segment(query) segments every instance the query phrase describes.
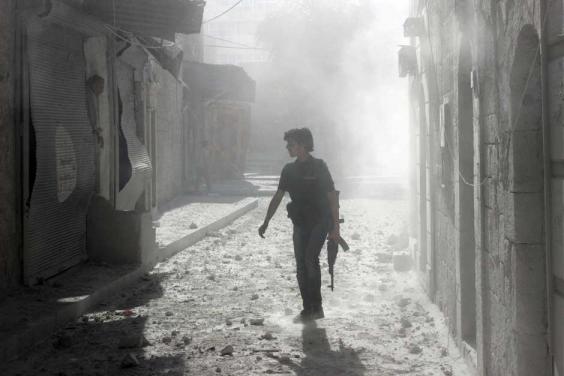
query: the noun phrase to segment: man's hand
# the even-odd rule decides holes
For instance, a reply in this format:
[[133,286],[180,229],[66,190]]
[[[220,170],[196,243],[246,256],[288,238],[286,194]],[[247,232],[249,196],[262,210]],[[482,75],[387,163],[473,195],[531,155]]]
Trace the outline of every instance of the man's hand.
[[338,223],[336,224],[335,224],[333,228],[329,234],[328,238],[333,241],[338,242],[340,238],[340,227]]
[[258,233],[261,238],[265,238],[264,235],[265,232],[268,226],[268,224],[269,223],[265,222],[259,227],[258,232]]

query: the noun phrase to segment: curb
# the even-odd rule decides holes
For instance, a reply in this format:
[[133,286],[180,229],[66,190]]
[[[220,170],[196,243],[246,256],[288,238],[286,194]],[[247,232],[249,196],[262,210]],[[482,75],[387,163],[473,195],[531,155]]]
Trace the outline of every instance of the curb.
[[117,291],[125,289],[149,271],[153,269],[156,263],[164,261],[179,252],[203,239],[210,232],[217,231],[258,206],[258,200],[254,198],[246,199],[229,214],[191,233],[159,250],[155,259],[151,262],[136,267],[122,276],[87,295],[30,324],[28,328],[18,333],[0,341],[0,365],[16,359],[27,350],[40,343],[47,340],[51,334],[72,320],[86,313],[102,301],[111,296]]
[[243,200],[243,204],[239,206],[236,210],[214,222],[196,230],[160,249],[155,262],[161,262],[173,256],[177,253],[194,244],[202,239],[211,232],[216,231],[226,226],[249,211],[258,207],[258,199],[253,198]]

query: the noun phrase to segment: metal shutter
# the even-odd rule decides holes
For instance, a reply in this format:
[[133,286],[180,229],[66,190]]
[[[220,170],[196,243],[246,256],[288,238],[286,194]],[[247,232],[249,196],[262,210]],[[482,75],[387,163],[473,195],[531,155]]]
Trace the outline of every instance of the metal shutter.
[[24,277],[27,282],[49,277],[77,263],[86,258],[86,217],[90,198],[95,188],[95,149],[94,138],[87,114],[85,64],[83,52],[83,40],[80,34],[58,26],[43,24],[38,21],[28,24],[28,48],[31,114],[31,125],[35,134],[36,152],[29,158],[35,158],[36,168],[28,209],[24,225]]

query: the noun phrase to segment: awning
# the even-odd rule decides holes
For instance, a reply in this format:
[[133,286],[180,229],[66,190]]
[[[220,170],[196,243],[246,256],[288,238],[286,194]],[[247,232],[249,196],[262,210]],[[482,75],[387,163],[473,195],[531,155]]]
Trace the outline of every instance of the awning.
[[204,100],[227,100],[245,102],[254,102],[256,84],[241,67],[230,65],[218,65],[190,62],[184,62],[183,73],[183,80],[189,87],[192,95],[196,96]]
[[102,19],[105,23],[139,35],[162,38],[173,41],[175,40],[175,33],[190,34],[200,32],[205,3],[200,0],[83,0],[84,8],[86,12]]

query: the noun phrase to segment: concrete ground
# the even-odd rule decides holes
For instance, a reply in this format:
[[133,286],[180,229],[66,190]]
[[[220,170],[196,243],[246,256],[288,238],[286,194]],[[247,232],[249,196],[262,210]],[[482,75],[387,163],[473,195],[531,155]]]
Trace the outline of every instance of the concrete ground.
[[244,375],[283,374],[304,376],[377,375],[471,375],[447,333],[438,311],[421,291],[412,272],[396,273],[392,266],[392,255],[405,247],[403,232],[407,213],[406,201],[342,200],[342,213],[346,220],[341,232],[352,247],[348,253],[339,253],[336,268],[336,287],[334,293],[325,287],[329,283],[325,259],[326,255],[322,251],[323,293],[326,318],[307,325],[292,323],[292,317],[301,310],[291,243],[291,228],[281,206],[263,240],[257,236],[257,229],[264,216],[268,200],[262,199],[260,207],[159,265],[130,289],[119,291],[95,310],[72,323],[17,361],[0,365],[0,375]]

